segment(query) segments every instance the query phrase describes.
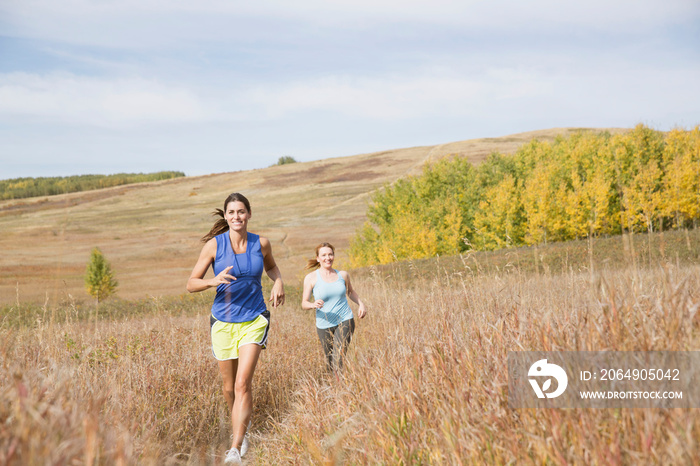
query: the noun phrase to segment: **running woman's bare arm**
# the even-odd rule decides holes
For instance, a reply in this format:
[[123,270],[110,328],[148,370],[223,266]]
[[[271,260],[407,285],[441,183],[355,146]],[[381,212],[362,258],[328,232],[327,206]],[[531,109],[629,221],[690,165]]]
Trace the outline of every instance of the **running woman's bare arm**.
[[313,289],[315,285],[315,272],[306,275],[304,280],[302,302],[302,309],[310,310],[314,309],[318,309],[324,306],[324,301],[319,299],[311,302],[312,298]]
[[272,249],[270,241],[266,238],[260,237],[261,250],[263,255],[264,267],[269,278],[274,282],[271,292],[270,302],[274,308],[285,303],[285,299],[284,284],[282,278],[281,273],[272,254]]
[[187,290],[189,293],[203,291],[210,288],[218,286],[220,284],[228,284],[232,280],[237,279],[229,273],[233,266],[228,267],[211,279],[204,279],[205,274],[213,262],[216,254],[216,240],[211,238],[202,249],[200,256],[187,282]]
[[349,298],[358,305],[358,316],[363,319],[366,314],[366,309],[364,304],[355,290],[352,286],[351,281],[349,275],[346,271],[341,271],[340,273],[346,284],[348,298]]

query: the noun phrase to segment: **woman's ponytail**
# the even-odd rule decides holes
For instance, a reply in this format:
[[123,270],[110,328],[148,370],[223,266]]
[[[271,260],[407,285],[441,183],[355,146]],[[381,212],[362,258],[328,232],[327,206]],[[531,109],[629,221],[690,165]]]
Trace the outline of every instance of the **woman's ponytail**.
[[217,220],[211,229],[206,235],[201,238],[201,241],[205,243],[216,236],[229,230],[229,226],[228,223],[224,217],[224,213],[222,209],[217,209],[211,214],[215,216],[220,216],[221,218]]
[[311,270],[316,269],[320,267],[320,263],[318,262],[316,258],[312,258],[314,259],[309,259],[308,258],[307,263],[304,269],[307,270]]

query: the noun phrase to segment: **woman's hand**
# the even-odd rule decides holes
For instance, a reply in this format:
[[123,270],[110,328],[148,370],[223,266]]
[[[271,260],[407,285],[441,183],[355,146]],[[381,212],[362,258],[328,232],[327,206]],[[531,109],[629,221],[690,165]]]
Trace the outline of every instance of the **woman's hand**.
[[227,284],[231,283],[231,280],[237,280],[237,278],[233,276],[228,273],[234,266],[228,266],[222,271],[209,281],[209,285],[212,287],[216,287],[220,284]]
[[366,314],[366,310],[364,305],[365,304],[361,302],[359,305],[358,310],[358,315],[360,318],[360,319],[364,318]]
[[269,300],[274,308],[278,306],[283,305],[285,301],[284,285],[280,277],[274,283],[273,287],[272,287],[270,300]]
[[314,302],[314,305],[315,309],[320,309],[324,306],[325,302],[323,300],[319,299]]

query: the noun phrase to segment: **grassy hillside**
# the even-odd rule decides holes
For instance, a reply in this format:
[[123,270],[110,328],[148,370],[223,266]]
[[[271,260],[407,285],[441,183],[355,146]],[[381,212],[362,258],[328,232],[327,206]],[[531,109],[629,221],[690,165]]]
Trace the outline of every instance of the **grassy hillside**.
[[[216,365],[210,353],[207,316],[211,295],[181,293],[213,210],[229,191],[241,190],[253,201],[252,229],[270,236],[287,281],[287,303],[273,312],[270,339],[256,369],[249,464],[700,464],[700,417],[691,409],[509,409],[507,358],[508,351],[695,350],[700,343],[700,230],[614,237],[404,262],[353,270],[353,284],[369,309],[366,319],[359,320],[342,377],[326,376],[312,313],[300,310],[300,289],[295,279],[315,242],[328,238],[343,248],[363,215],[368,191],[413,169],[445,148],[414,149],[118,188],[19,204],[1,204],[2,254],[1,265],[4,306],[0,307],[0,360],[5,377],[0,377],[0,463],[11,465],[72,464],[108,464],[181,465],[220,464],[230,441],[230,429]],[[140,299],[108,301],[98,308],[85,300],[80,273],[95,241],[114,263],[125,294]],[[18,299],[11,281],[22,272]]]
[[456,152],[477,164],[493,151],[510,153],[533,138],[551,140],[558,134],[566,134],[579,129],[551,129],[496,138],[478,139],[439,145],[404,149],[303,163],[288,164],[256,170],[216,174],[116,187],[87,192],[0,202],[0,287],[0,302],[52,302],[87,298],[82,279],[91,248],[98,246],[112,264],[120,284],[118,296],[130,299],[181,294],[200,249],[199,238],[207,232],[212,222],[211,213],[231,191],[243,192],[251,201],[253,213],[250,230],[271,238],[274,253],[287,282],[292,283],[299,277],[305,259],[320,241],[330,241],[340,248],[342,260],[351,236],[364,220],[369,194],[374,190],[407,174],[417,173],[425,161]]
[[[251,448],[245,464],[699,464],[700,417],[691,409],[508,409],[507,360],[508,351],[693,350],[699,347],[700,266],[670,258],[645,265],[624,254],[611,256],[618,262],[594,259],[591,274],[588,245],[579,242],[540,247],[537,269],[529,259],[535,249],[494,253],[477,253],[470,257],[409,262],[356,271],[352,282],[369,309],[367,317],[358,321],[343,377],[326,377],[312,314],[300,310],[298,290],[291,287],[287,304],[273,312],[270,341],[255,372]],[[9,377],[0,378],[0,457],[7,465],[72,464],[219,464],[229,444],[230,429],[215,362],[210,355],[207,315],[209,301],[199,294],[116,304],[93,314],[77,305],[47,306],[29,320],[24,308],[0,323],[0,358]],[[569,267],[547,258],[570,258]],[[612,253],[613,243],[595,247]]]

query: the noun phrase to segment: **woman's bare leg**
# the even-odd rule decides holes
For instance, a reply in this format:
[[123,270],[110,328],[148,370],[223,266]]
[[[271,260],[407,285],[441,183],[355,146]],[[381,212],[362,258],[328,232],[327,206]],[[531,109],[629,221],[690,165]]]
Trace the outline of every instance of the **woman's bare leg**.
[[233,437],[232,444],[232,448],[236,448],[240,450],[252,412],[252,380],[259,356],[262,349],[260,345],[256,344],[246,344],[239,347],[239,352],[238,367],[235,376],[232,416]]
[[218,361],[219,370],[223,380],[223,393],[228,406],[229,417],[231,414],[233,409],[235,397],[235,392],[234,390],[238,364],[238,359],[230,359],[232,360]]

